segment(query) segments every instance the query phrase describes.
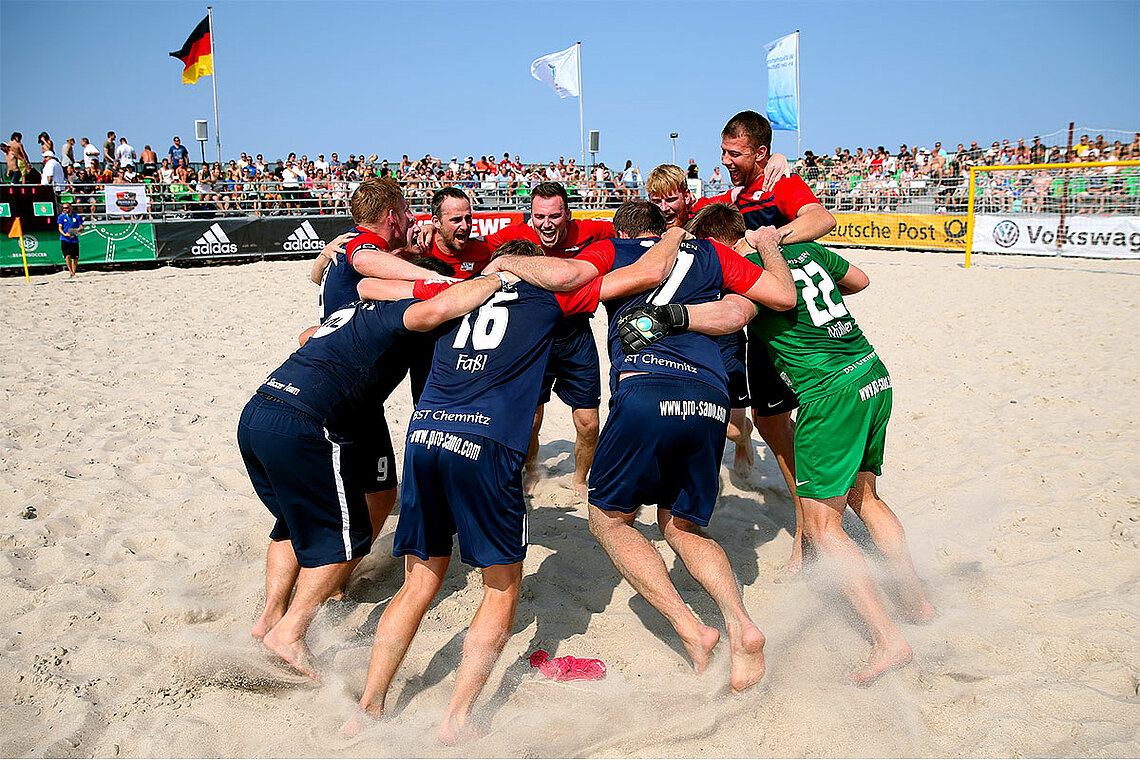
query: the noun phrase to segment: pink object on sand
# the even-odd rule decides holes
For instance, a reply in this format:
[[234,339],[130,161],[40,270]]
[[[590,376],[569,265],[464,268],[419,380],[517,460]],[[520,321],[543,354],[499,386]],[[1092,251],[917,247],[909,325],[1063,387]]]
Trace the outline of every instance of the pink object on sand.
[[542,650],[537,650],[529,656],[530,665],[539,669],[543,676],[560,682],[578,680],[600,680],[605,676],[606,668],[604,662],[598,659],[588,659],[566,656],[550,659],[548,653]]

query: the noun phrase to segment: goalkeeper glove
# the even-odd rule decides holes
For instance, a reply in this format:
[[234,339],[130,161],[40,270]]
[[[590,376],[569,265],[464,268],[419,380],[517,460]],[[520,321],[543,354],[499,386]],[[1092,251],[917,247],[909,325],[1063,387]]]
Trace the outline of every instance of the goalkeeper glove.
[[681,304],[652,305],[648,304],[632,309],[620,318],[618,332],[623,350],[627,355],[634,353],[656,342],[665,336],[685,331],[688,327],[689,321],[687,309]]

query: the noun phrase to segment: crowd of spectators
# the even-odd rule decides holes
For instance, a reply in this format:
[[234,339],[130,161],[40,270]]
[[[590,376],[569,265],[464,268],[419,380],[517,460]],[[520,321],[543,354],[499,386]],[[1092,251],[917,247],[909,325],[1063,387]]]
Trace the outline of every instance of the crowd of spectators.
[[628,160],[623,170],[611,169],[604,163],[582,168],[573,158],[544,163],[525,163],[505,152],[499,160],[492,155],[446,160],[429,155],[414,161],[404,154],[399,162],[353,153],[344,160],[335,152],[312,159],[292,152],[284,160],[267,161],[261,153],[252,156],[245,152],[227,162],[192,163],[189,152],[177,135],[161,157],[147,144],[140,153],[124,138],[111,131],[101,150],[84,137],[77,146],[71,137],[58,151],[47,132],[39,135],[42,170],[28,156],[19,132],[2,146],[7,159],[0,183],[51,183],[59,193],[71,196],[79,209],[96,214],[104,185],[142,183],[149,185],[152,205],[167,211],[192,215],[237,211],[254,215],[302,213],[347,214],[349,196],[359,183],[372,176],[393,176],[401,183],[413,208],[425,210],[435,189],[450,185],[461,187],[480,201],[515,204],[539,183],[552,180],[563,183],[579,206],[587,208],[612,208],[641,191],[641,169]]
[[[85,137],[77,144],[71,136],[58,149],[46,131],[38,135],[40,168],[24,146],[20,132],[1,145],[6,157],[0,182],[52,184],[88,214],[97,212],[104,184],[148,183],[155,210],[192,215],[217,213],[284,214],[303,212],[322,214],[347,213],[348,199],[357,184],[370,176],[392,176],[402,184],[413,209],[424,210],[434,190],[449,184],[463,188],[484,208],[517,205],[540,181],[564,183],[577,207],[611,208],[642,191],[641,169],[628,160],[623,169],[578,165],[574,158],[526,164],[515,154],[438,158],[428,154],[415,161],[405,154],[398,162],[354,153],[342,160],[336,152],[311,158],[291,152],[285,160],[266,161],[261,153],[221,162],[195,164],[177,135],[161,156],[148,144],[141,151],[111,130],[100,148]],[[1140,132],[1129,144],[1083,135],[1072,148],[1045,145],[1041,139],[993,142],[989,148],[959,143],[956,150],[901,145],[896,153],[879,148],[836,148],[833,154],[817,155],[808,149],[795,167],[828,208],[839,211],[897,211],[917,202],[936,211],[964,212],[968,171],[972,166],[1132,160],[1140,160]],[[1056,179],[1046,173],[981,175],[982,197],[1004,210],[1048,210],[1048,200],[1057,193]],[[1135,171],[1098,170],[1072,191],[1092,211],[1107,210],[1117,182],[1135,182]],[[726,184],[718,166],[703,184],[704,195],[722,192]],[[686,176],[699,181],[697,164],[690,158]]]
[[[941,212],[964,213],[967,202],[967,178],[971,167],[982,166],[1108,162],[1140,159],[1140,131],[1130,143],[1110,142],[1101,134],[1094,141],[1086,134],[1068,151],[1065,146],[1046,146],[1038,136],[1028,145],[1025,139],[993,141],[988,148],[981,148],[975,140],[968,148],[960,142],[955,150],[946,150],[940,141],[930,148],[901,144],[896,154],[882,146],[852,150],[838,146],[832,154],[816,156],[810,149],[796,165],[799,172],[829,209],[841,211],[895,211],[919,201]],[[1071,171],[1064,175],[1026,171],[979,174],[980,197],[997,210],[1024,211],[1046,211],[1060,193],[1067,178],[1071,186],[1067,190],[1086,211],[1107,211],[1117,180],[1126,194],[1135,195],[1135,171],[1100,167],[1083,172]]]

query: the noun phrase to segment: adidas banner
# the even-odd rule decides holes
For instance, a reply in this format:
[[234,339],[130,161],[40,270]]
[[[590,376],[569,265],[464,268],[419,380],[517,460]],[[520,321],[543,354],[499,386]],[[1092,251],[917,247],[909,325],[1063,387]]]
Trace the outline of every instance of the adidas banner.
[[353,227],[350,217],[323,216],[312,218],[257,218],[202,220],[155,224],[155,239],[158,260],[195,259],[221,259],[235,257],[254,257],[301,254],[315,256],[330,240]]

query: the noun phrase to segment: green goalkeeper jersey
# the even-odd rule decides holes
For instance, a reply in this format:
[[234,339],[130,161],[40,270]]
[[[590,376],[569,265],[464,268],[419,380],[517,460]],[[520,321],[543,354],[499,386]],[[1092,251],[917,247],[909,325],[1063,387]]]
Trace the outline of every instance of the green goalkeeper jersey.
[[[781,251],[791,270],[797,289],[797,306],[783,313],[758,305],[758,314],[748,325],[751,345],[758,346],[760,341],[767,346],[774,363],[801,401],[805,402],[830,395],[854,383],[879,365],[874,350],[844,304],[837,283],[847,272],[850,266],[846,260],[819,244],[810,242],[783,246]],[[746,258],[763,267],[760,256],[754,252]]]

